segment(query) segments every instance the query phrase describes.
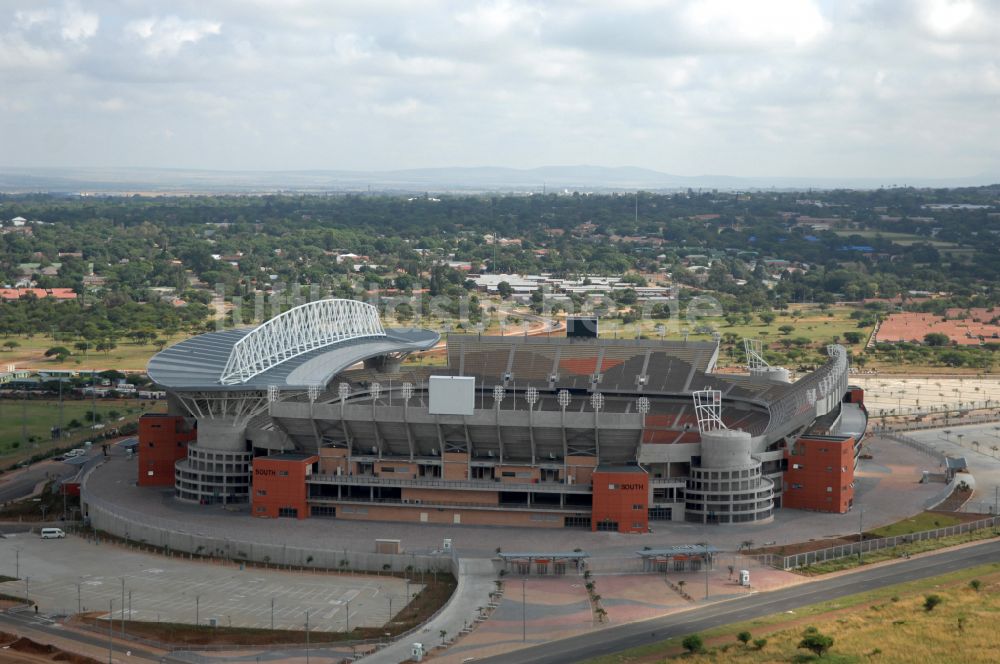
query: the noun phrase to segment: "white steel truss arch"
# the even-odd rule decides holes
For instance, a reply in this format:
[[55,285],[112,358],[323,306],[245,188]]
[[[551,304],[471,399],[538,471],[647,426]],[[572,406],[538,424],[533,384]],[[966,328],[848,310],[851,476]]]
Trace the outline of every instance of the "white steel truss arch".
[[701,390],[697,390],[692,393],[697,421],[700,433],[728,429],[721,418],[722,404],[721,391],[707,387]]
[[762,340],[758,339],[744,338],[743,341],[747,363],[746,365],[749,372],[759,371],[770,366],[763,357],[763,347]]
[[220,379],[223,385],[241,384],[281,363],[315,349],[359,338],[386,336],[375,306],[362,302],[343,299],[324,299],[297,306],[263,323],[234,344]]

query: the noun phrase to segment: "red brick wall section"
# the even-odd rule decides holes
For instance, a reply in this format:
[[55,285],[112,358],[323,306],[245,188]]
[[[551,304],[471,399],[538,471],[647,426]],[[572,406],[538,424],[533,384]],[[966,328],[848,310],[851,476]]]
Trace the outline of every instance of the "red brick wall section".
[[864,404],[864,390],[859,387],[851,387],[848,392],[848,397],[847,401],[850,403],[857,404],[863,406]]
[[793,450],[785,449],[788,468],[783,477],[783,489],[782,507],[836,513],[845,513],[852,506],[854,494],[853,455],[854,437],[840,439],[826,438],[809,438],[804,436],[797,441]]
[[318,457],[312,456],[301,460],[271,459],[267,457],[258,457],[254,459],[251,492],[251,511],[253,516],[260,517],[278,518],[282,509],[295,510],[295,518],[302,519],[308,516],[306,477],[311,465],[319,461]]
[[174,486],[174,467],[176,462],[187,457],[187,444],[196,438],[196,428],[189,426],[185,417],[160,414],[147,414],[139,418],[139,434],[137,482],[139,486]]
[[598,524],[605,521],[618,523],[617,532],[624,533],[644,533],[648,531],[648,475],[644,472],[613,472],[596,470],[592,477],[593,485],[592,530],[597,530]]

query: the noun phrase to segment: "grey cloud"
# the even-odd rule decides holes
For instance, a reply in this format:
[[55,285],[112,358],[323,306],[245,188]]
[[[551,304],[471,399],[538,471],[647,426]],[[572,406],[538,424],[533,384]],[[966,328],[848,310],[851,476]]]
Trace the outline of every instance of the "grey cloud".
[[766,3],[721,0],[608,3],[438,0],[428,3],[300,0],[170,0],[129,3],[95,0],[84,3],[12,0],[0,10],[0,85],[17,95],[0,106],[7,165],[106,165],[281,169],[318,168],[371,169],[484,164],[523,167],[557,163],[629,164],[682,174],[727,173],[742,175],[967,175],[988,171],[1000,174],[1000,138],[991,130],[1000,95],[1000,16],[994,4],[924,0],[912,2],[773,0]]

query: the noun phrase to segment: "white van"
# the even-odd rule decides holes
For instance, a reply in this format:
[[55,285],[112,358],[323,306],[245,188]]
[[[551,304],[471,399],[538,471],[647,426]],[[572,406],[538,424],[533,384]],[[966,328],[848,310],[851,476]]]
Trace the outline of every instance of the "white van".
[[40,532],[40,537],[43,539],[48,539],[65,538],[65,532],[59,528],[42,528]]
[[82,448],[76,448],[71,450],[65,454],[65,458],[72,458],[82,456],[86,454],[86,449]]

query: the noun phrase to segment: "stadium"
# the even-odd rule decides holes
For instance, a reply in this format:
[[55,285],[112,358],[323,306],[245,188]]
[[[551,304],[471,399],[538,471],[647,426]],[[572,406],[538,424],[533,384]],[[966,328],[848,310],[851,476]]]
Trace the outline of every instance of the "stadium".
[[[731,524],[768,522],[779,507],[843,513],[852,507],[854,472],[867,422],[861,389],[848,386],[848,357],[843,346],[830,345],[824,365],[790,383],[788,371],[765,364],[758,344],[748,341],[746,374],[716,374],[719,342],[598,339],[595,320],[570,320],[565,337],[449,335],[443,351],[439,334],[423,329],[384,329],[374,305],[335,298],[300,305],[254,328],[207,333],[181,342],[153,356],[148,366],[149,377],[168,393],[169,413],[140,419],[138,485],[173,488],[176,500],[206,505],[240,506],[255,516],[587,529],[625,533],[646,533],[654,521]],[[433,350],[446,353],[446,366],[418,366],[404,362],[408,355]]]

